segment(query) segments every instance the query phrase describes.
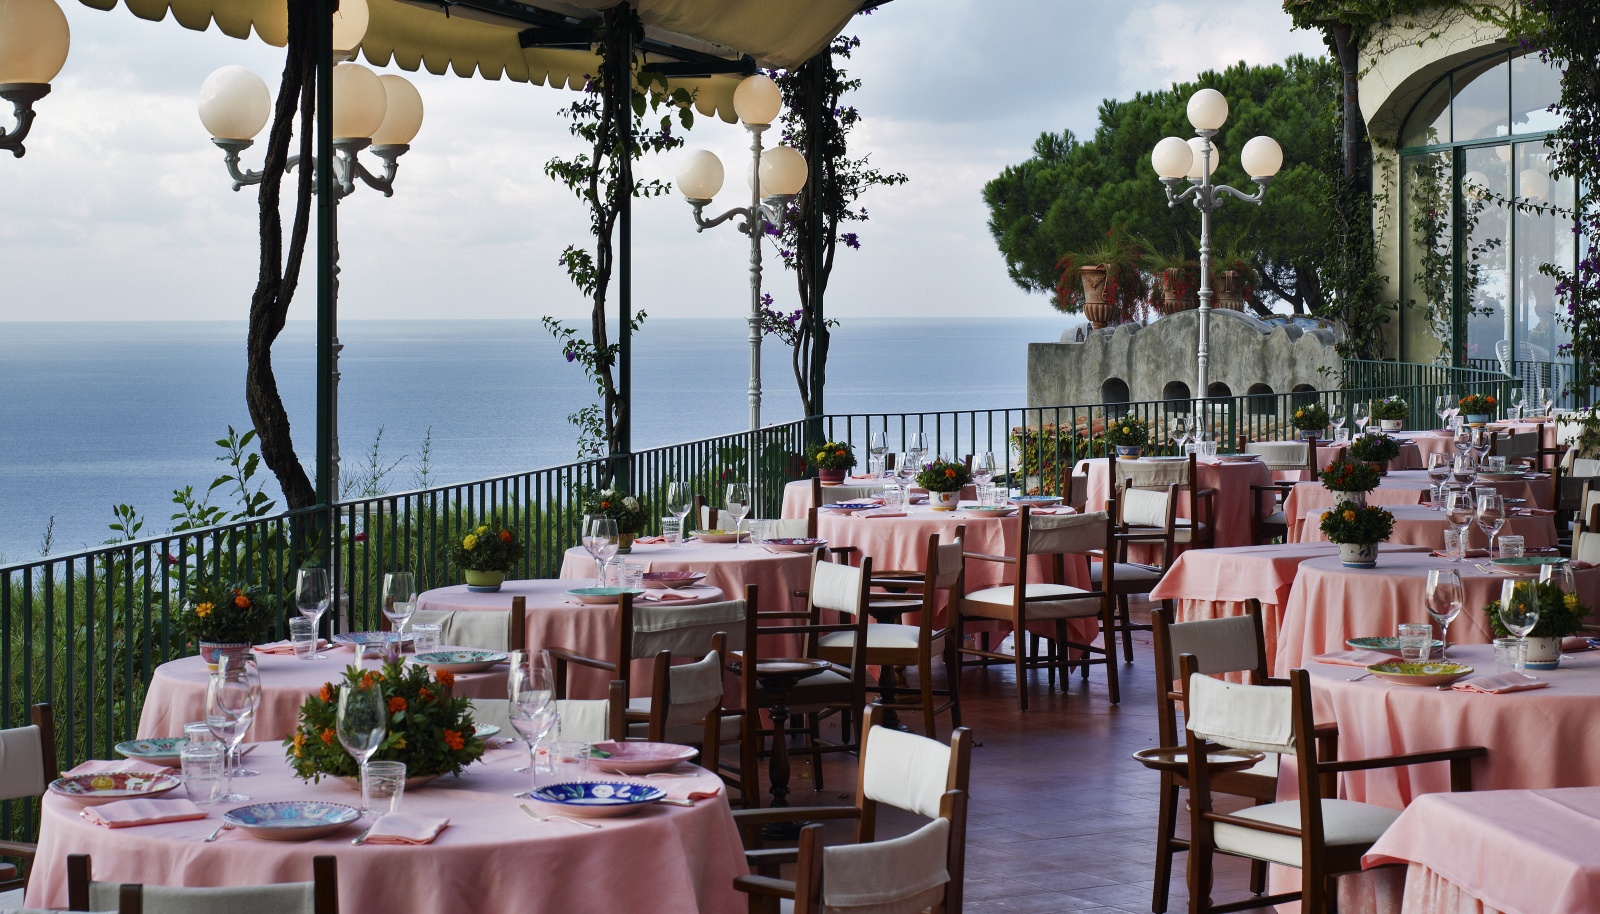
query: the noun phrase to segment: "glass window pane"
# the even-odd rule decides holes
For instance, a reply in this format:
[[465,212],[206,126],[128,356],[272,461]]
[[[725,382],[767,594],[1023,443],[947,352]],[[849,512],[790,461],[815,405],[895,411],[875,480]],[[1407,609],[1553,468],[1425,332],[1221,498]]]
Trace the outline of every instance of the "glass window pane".
[[1512,62],[1512,129],[1517,134],[1550,132],[1559,128],[1564,121],[1564,117],[1545,109],[1559,101],[1561,75],[1558,69],[1540,60],[1536,53],[1515,58]]
[[1422,309],[1428,326],[1444,351],[1450,350],[1452,293],[1452,198],[1451,159],[1448,151],[1409,157],[1402,159],[1401,186],[1405,247],[1403,285],[1404,297]]
[[[1510,195],[1510,146],[1464,149],[1464,170],[1461,199],[1463,208],[1462,271],[1462,300],[1467,309],[1467,360],[1495,360],[1503,371],[1510,368],[1511,342],[1514,332],[1508,252],[1509,230],[1509,207],[1495,198]],[[1491,194],[1473,190],[1474,186],[1486,188]]]
[[[1516,375],[1524,379],[1525,385],[1561,387],[1571,379],[1570,359],[1563,354],[1563,345],[1570,343],[1571,333],[1558,320],[1563,311],[1555,292],[1553,279],[1540,272],[1540,266],[1551,262],[1569,268],[1574,261],[1572,218],[1549,214],[1518,212],[1514,213],[1514,260],[1513,277],[1518,330]],[[1529,203],[1551,205],[1571,211],[1574,203],[1574,183],[1570,178],[1554,179],[1549,176],[1549,148],[1543,143],[1517,143],[1515,155],[1517,197]]]
[[1454,74],[1453,139],[1458,142],[1509,135],[1509,59],[1504,56],[1497,56],[1481,63],[1459,70]]
[[1441,144],[1451,142],[1449,99],[1450,79],[1446,78],[1441,80],[1422,97],[1408,117],[1402,136],[1401,147],[1406,148]]

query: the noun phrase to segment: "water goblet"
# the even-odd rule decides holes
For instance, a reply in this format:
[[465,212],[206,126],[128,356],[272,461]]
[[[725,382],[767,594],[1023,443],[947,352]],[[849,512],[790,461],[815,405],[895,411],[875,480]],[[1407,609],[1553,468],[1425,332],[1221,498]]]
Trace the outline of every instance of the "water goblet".
[[[363,784],[367,783],[366,768],[368,762],[379,749],[387,734],[388,714],[382,689],[374,685],[347,685],[340,688],[336,714],[336,733],[341,745],[357,762]],[[363,790],[361,811],[364,815],[375,812],[369,805],[367,791]]]
[[[319,568],[301,568],[297,574],[295,596],[297,610],[301,616],[311,620],[315,629],[320,633],[320,620],[331,604],[331,596],[327,569]],[[314,651],[309,659],[323,659],[326,655]]]
[[992,481],[994,472],[996,468],[993,452],[982,452],[974,456],[972,471],[975,483],[980,486],[989,485]]
[[1451,395],[1447,394],[1440,394],[1436,396],[1434,411],[1439,418],[1442,426],[1446,423],[1454,404]]
[[1518,638],[1522,646],[1515,671],[1525,674],[1526,642],[1527,636],[1537,624],[1540,614],[1539,600],[1536,585],[1532,582],[1521,582],[1514,580],[1505,580],[1502,585],[1500,604],[1498,613],[1500,621],[1507,631]]
[[595,562],[596,576],[596,587],[604,586],[602,581],[605,563],[616,554],[618,546],[618,533],[616,520],[607,515],[586,515],[583,522],[582,541],[585,548]]
[[1353,422],[1363,435],[1370,418],[1370,408],[1367,401],[1360,401],[1353,405],[1351,410]]
[[[262,689],[258,663],[252,654],[243,657],[226,655],[218,658],[217,674],[242,683],[243,697],[249,717],[252,721],[260,705]],[[230,751],[229,762],[233,769],[233,777],[257,777],[261,772],[252,769],[240,767],[240,754],[236,744]]]
[[886,432],[875,432],[870,435],[869,442],[869,455],[873,457],[882,458],[887,451],[887,436]]
[[665,490],[665,503],[668,511],[677,522],[677,534],[671,539],[672,545],[682,544],[685,529],[684,518],[692,510],[693,496],[688,485],[682,482],[674,480],[668,483]]
[[383,613],[390,623],[397,640],[403,642],[405,626],[415,612],[417,595],[413,574],[409,572],[394,572],[385,574],[383,582],[382,599]]
[[1488,555],[1492,559],[1495,555],[1496,538],[1507,522],[1507,515],[1503,497],[1496,492],[1485,492],[1478,495],[1476,520],[1478,525],[1488,536]]
[[1477,467],[1474,455],[1467,453],[1462,453],[1455,457],[1451,465],[1451,478],[1459,486],[1464,487],[1468,485],[1475,479],[1477,472]]
[[1474,520],[1475,508],[1470,494],[1464,491],[1453,491],[1447,496],[1445,508],[1448,522],[1458,530],[1461,538],[1461,561],[1466,562],[1468,549],[1467,531]]
[[240,677],[226,677],[220,671],[210,677],[207,686],[205,720],[207,727],[222,744],[226,752],[225,779],[224,793],[221,799],[228,802],[242,802],[248,800],[249,796],[232,792],[235,768],[231,761],[238,746],[248,730],[256,707],[251,701],[247,683]]
[[1448,625],[1460,614],[1464,601],[1464,591],[1459,574],[1453,568],[1437,569],[1429,569],[1427,585],[1426,607],[1429,614],[1441,627],[1441,660],[1446,657],[1448,649]]
[[725,507],[728,513],[734,517],[736,522],[734,548],[741,548],[741,539],[744,519],[751,509],[749,488],[747,484],[737,483],[731,483],[726,487],[725,502]]
[[1435,510],[1443,507],[1444,498],[1443,494],[1445,485],[1450,476],[1451,470],[1450,459],[1448,455],[1442,453],[1434,452],[1429,455],[1427,471],[1432,491],[1432,499]]
[[1548,387],[1541,387],[1539,390],[1539,400],[1543,416],[1547,416],[1551,415],[1554,404],[1553,389]]

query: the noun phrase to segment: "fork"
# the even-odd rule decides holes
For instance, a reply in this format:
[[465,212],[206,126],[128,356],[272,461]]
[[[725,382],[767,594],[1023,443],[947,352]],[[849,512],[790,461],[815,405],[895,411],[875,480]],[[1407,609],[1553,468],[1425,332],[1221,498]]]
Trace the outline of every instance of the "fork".
[[1363,680],[1373,675],[1371,672],[1366,672],[1358,676],[1348,678],[1347,681],[1352,682]]
[[602,827],[597,824],[585,822],[581,820],[558,814],[546,815],[542,816],[525,804],[519,804],[519,808],[536,821],[561,820],[585,828],[598,830]]
[[234,824],[227,822],[220,825],[207,837],[203,839],[203,843],[210,843],[215,841],[219,838],[221,833],[226,830],[231,830],[235,828]]

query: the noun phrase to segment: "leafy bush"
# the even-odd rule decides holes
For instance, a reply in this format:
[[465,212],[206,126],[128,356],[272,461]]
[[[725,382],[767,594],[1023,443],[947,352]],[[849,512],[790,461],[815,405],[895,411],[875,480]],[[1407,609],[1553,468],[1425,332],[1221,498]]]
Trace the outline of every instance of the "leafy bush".
[[1320,528],[1329,541],[1338,544],[1369,544],[1385,541],[1393,532],[1394,516],[1378,506],[1365,506],[1352,501],[1341,501],[1321,517]]
[[1394,439],[1378,432],[1370,432],[1357,437],[1349,446],[1348,455],[1353,460],[1372,463],[1387,463],[1400,455],[1400,444]]
[[1380,480],[1378,472],[1366,463],[1347,460],[1337,460],[1321,473],[1320,480],[1325,488],[1337,492],[1368,492],[1377,487]]
[[[1590,614],[1590,609],[1582,604],[1577,595],[1564,593],[1553,583],[1529,583],[1516,585],[1513,599],[1523,606],[1536,587],[1539,606],[1539,619],[1527,637],[1564,637],[1580,633],[1584,618]],[[1509,637],[1513,634],[1505,627],[1499,616],[1501,602],[1497,600],[1488,604],[1484,610],[1495,637]]]

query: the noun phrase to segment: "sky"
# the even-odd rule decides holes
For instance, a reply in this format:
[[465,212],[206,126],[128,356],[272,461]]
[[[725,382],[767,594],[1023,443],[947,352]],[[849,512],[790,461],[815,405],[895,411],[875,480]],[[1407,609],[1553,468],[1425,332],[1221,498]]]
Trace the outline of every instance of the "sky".
[[[1032,316],[1048,313],[1048,300],[1012,285],[987,229],[981,187],[1008,165],[1023,161],[1041,131],[1093,132],[1098,104],[1236,63],[1272,63],[1295,53],[1322,54],[1320,37],[1293,29],[1278,0],[897,0],[847,27],[863,41],[848,70],[865,81],[854,101],[865,117],[852,142],[882,169],[907,173],[908,185],[874,190],[860,202],[870,213],[859,251],[841,251],[830,284],[830,313],[839,317]],[[61,0],[72,29],[72,53],[38,112],[24,159],[0,155],[0,320],[244,320],[258,267],[255,191],[235,192],[195,112],[195,96],[208,73],[229,63],[250,67],[275,90],[282,67],[282,49],[136,18],[121,7],[106,13]],[[341,316],[352,319],[575,317],[588,311],[556,260],[567,244],[584,242],[587,222],[581,203],[542,174],[545,161],[576,149],[558,112],[571,93],[519,83],[404,73],[418,86],[427,117],[400,169],[392,199],[363,187],[340,204]],[[679,194],[635,204],[635,305],[658,317],[734,317],[748,309],[747,247],[728,225],[698,235]],[[688,148],[710,148],[742,176],[749,135],[737,126],[699,117]],[[313,319],[316,301],[309,268],[289,318]],[[645,161],[638,175],[672,179],[681,151]],[[768,283],[780,307],[795,305],[792,279]],[[260,145],[243,153],[246,167],[260,167]]]

